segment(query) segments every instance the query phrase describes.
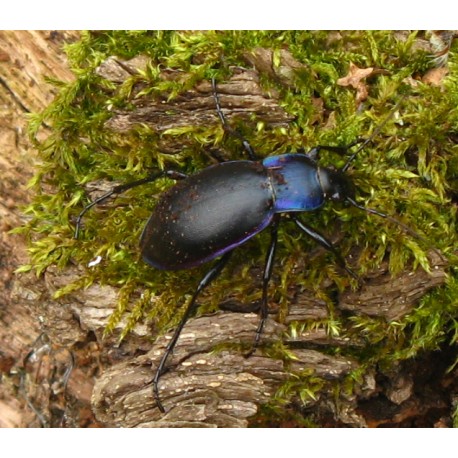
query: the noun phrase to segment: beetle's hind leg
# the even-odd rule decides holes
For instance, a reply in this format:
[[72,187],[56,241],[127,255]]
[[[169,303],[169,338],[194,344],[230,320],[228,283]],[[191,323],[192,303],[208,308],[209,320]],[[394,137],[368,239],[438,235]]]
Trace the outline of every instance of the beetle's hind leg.
[[87,211],[108,199],[109,197],[118,195],[132,188],[148,183],[153,182],[162,177],[168,177],[176,180],[188,178],[186,174],[173,170],[168,170],[154,173],[145,178],[136,181],[115,186],[110,190],[87,205],[79,214],[76,220],[74,238],[78,239],[81,226],[82,220]]
[[157,406],[162,413],[166,413],[159,396],[158,385],[159,380],[164,371],[166,363],[176,344],[184,326],[189,318],[195,311],[197,308],[196,300],[199,295],[212,281],[218,277],[231,256],[232,251],[229,251],[220,258],[206,274],[199,283],[181,320],[174,332],[172,338],[168,344],[164,353],[157,367],[152,383],[154,398],[156,400]]
[[238,138],[241,142],[250,159],[254,161],[258,160],[258,158],[250,144],[243,136],[241,133],[231,127],[228,123],[221,108],[220,99],[217,91],[215,78],[212,78],[212,86],[215,103],[218,116],[220,119],[222,124],[225,131],[234,136]]

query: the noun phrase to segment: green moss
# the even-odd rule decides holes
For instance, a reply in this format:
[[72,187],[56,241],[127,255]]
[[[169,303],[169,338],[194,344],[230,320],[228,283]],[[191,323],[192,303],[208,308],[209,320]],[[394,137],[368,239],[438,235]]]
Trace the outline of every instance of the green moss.
[[[276,90],[281,106],[296,119],[286,128],[273,128],[253,118],[251,125],[244,122],[243,133],[261,157],[318,145],[347,145],[361,137],[369,136],[393,109],[401,94],[406,95],[396,115],[357,157],[350,172],[360,192],[360,202],[398,217],[429,241],[430,246],[412,238],[391,223],[342,205],[329,205],[303,219],[331,234],[337,220],[345,238],[340,245],[343,255],[356,245],[362,249],[357,265],[360,275],[377,266],[388,253],[393,274],[402,271],[408,261],[428,269],[425,253],[432,245],[449,256],[457,252],[456,203],[458,192],[458,157],[456,143],[458,128],[458,74],[455,54],[451,53],[450,72],[440,87],[425,84],[407,85],[406,77],[417,78],[433,65],[426,52],[414,50],[415,32],[402,41],[390,32],[347,32],[338,36],[329,32],[279,31],[175,32],[146,32],[116,31],[83,34],[80,41],[67,47],[68,59],[77,79],[71,83],[54,82],[59,94],[44,112],[30,117],[30,134],[40,154],[41,164],[31,184],[36,197],[26,211],[30,220],[23,230],[30,238],[31,265],[21,268],[41,273],[53,264],[62,269],[71,262],[84,267],[97,256],[103,256],[101,265],[87,269],[79,280],[56,293],[56,298],[96,282],[120,287],[120,298],[106,332],[112,330],[123,314],[128,314],[126,335],[138,320],[154,320],[159,331],[176,323],[196,280],[208,267],[179,272],[154,271],[140,260],[138,246],[139,236],[159,194],[174,183],[166,178],[130,191],[116,199],[116,203],[88,212],[80,239],[73,239],[75,218],[88,202],[83,186],[96,181],[123,183],[143,177],[152,169],[174,167],[190,173],[208,165],[206,147],[223,145],[240,159],[238,143],[224,135],[220,125],[169,130],[161,135],[144,125],[120,135],[104,126],[116,109],[130,109],[134,100],[142,96],[172,99],[201,81],[215,76],[222,81],[231,74],[231,66],[247,66],[244,56],[259,46],[273,50],[276,66],[282,49],[288,49],[296,60],[305,65],[295,74],[293,87],[286,87],[266,73],[260,75],[264,90]],[[329,333],[344,335],[362,334],[367,346],[351,353],[368,367],[379,362],[412,357],[421,350],[434,348],[458,334],[456,271],[452,270],[448,284],[423,299],[418,308],[401,321],[389,323],[372,317],[334,317],[321,324]],[[299,275],[295,266],[315,245],[289,230],[291,222],[281,228],[277,263],[279,280],[272,289],[273,300],[282,306],[282,316],[288,304],[288,291],[292,285],[313,289],[331,304],[319,285],[329,277],[342,290],[350,281],[338,272],[331,255],[315,257]],[[229,292],[243,302],[258,300],[261,292],[253,288],[249,268],[262,263],[269,234],[261,234],[237,251],[227,270],[200,301],[214,308]],[[147,55],[149,65],[119,86],[99,76],[95,69],[111,55],[126,59]],[[336,81],[347,74],[351,62],[361,68],[372,67],[384,70],[366,81],[370,96],[358,112],[354,89],[339,86]],[[291,381],[285,391],[292,387],[306,398],[327,385],[307,376],[308,385]],[[170,155],[161,150],[160,141],[164,136],[177,138],[184,146],[178,154]],[[162,80],[161,71],[170,68],[182,71],[180,81]],[[323,152],[323,164],[344,165],[345,158]],[[42,122],[52,127],[51,135],[41,142],[36,138]],[[313,100],[322,100],[326,113],[320,117]]]

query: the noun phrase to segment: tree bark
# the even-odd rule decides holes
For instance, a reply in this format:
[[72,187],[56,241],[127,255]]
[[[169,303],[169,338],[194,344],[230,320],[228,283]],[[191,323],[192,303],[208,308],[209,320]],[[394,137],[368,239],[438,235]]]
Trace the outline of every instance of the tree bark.
[[[329,338],[320,331],[303,333],[284,339],[285,326],[270,318],[262,338],[263,343],[272,343],[281,340],[292,346],[290,364],[269,357],[259,350],[252,356],[245,358],[241,349],[212,352],[214,346],[240,342],[250,349],[259,319],[255,314],[221,312],[214,315],[191,319],[185,327],[168,366],[170,370],[160,378],[160,397],[168,413],[162,415],[156,407],[152,395],[151,378],[171,334],[161,337],[146,354],[128,360],[107,370],[96,383],[93,398],[93,406],[100,421],[109,426],[165,426],[246,427],[250,417],[256,413],[260,405],[269,401],[281,385],[288,380],[288,373],[309,370],[326,380],[340,379],[359,366],[357,361],[349,358],[329,355],[319,347],[358,345],[338,338]],[[345,292],[337,307],[348,308],[362,314],[371,314],[388,319],[410,311],[422,294],[445,281],[445,262],[433,253],[431,259],[434,274],[430,275],[422,271],[408,272],[392,279],[384,264],[378,272],[372,272],[370,281],[365,284],[360,292]],[[286,322],[316,313],[322,316],[327,314],[326,306],[313,298],[311,290],[298,293],[292,302]],[[367,426],[364,416],[356,414],[359,398],[350,399],[342,412],[335,412],[336,420],[348,425]],[[364,393],[359,393],[363,399],[377,392],[375,379],[366,380]],[[380,298],[380,290],[390,291],[392,296],[388,300]],[[318,408],[329,400],[322,399],[309,403]]]
[[[64,401],[58,387],[49,386],[52,371],[68,362],[67,357],[60,347],[46,337],[43,326],[47,322],[48,311],[38,292],[22,287],[22,279],[13,273],[19,266],[28,262],[26,250],[27,241],[21,236],[12,234],[8,231],[25,223],[21,208],[29,202],[31,196],[26,184],[32,176],[37,158],[26,134],[28,113],[42,110],[54,99],[55,88],[45,83],[45,77],[68,81],[74,78],[68,66],[63,47],[64,43],[73,41],[80,35],[76,32],[32,31],[1,31],[0,37],[0,173],[2,178],[0,184],[0,359],[1,382],[0,387],[0,427],[53,426],[59,425],[66,407],[62,405]],[[90,409],[90,398],[94,382],[83,365],[73,372],[68,391],[79,420],[73,425],[85,425],[96,424]],[[77,358],[82,359],[84,347],[87,352],[87,346],[83,345]],[[82,342],[87,338],[87,333],[79,332]],[[46,136],[48,127],[44,126],[40,134]],[[41,281],[31,277],[31,284],[37,284]],[[62,322],[69,318],[62,316]]]
[[[53,299],[53,292],[79,276],[79,267],[70,267],[63,273],[51,268],[38,280],[32,275],[13,276],[14,269],[26,261],[25,240],[5,232],[21,223],[19,204],[27,202],[26,180],[31,174],[31,150],[23,133],[25,112],[43,109],[52,98],[52,90],[42,83],[42,74],[64,80],[72,78],[60,48],[63,41],[74,39],[75,34],[56,35],[52,32],[4,32],[0,35],[1,87],[0,97],[9,107],[2,120],[1,140],[9,149],[1,148],[2,188],[0,211],[2,216],[2,237],[0,241],[1,277],[5,284],[0,297],[4,305],[0,329],[0,351],[2,378],[0,398],[0,426],[92,426],[99,425],[121,427],[245,427],[263,404],[268,402],[293,373],[310,372],[330,381],[342,379],[359,366],[356,360],[327,352],[327,347],[359,346],[357,338],[351,342],[338,337],[330,337],[320,330],[285,336],[286,326],[289,322],[329,316],[327,306],[310,291],[296,290],[292,292],[289,313],[282,325],[270,316],[262,338],[262,343],[282,341],[291,347],[291,359],[288,363],[258,351],[247,359],[236,343],[250,349],[259,319],[255,313],[222,312],[189,320],[168,363],[168,370],[159,381],[160,395],[167,412],[161,415],[154,401],[151,384],[155,369],[172,333],[167,334],[151,344],[151,330],[147,324],[140,324],[120,345],[118,339],[123,323],[113,335],[103,338],[103,332],[118,296],[115,288],[97,285],[59,300]],[[386,263],[366,276],[364,285],[359,291],[346,290],[337,298],[336,309],[393,321],[405,316],[426,292],[444,283],[446,261],[432,250],[429,254],[432,273],[409,269],[395,278],[390,276]],[[233,114],[249,116],[253,113],[267,123],[286,126],[292,119],[278,104],[275,94],[263,95],[257,80],[257,68],[288,84],[292,69],[300,65],[285,51],[274,71],[272,52],[259,50],[246,58],[255,70],[238,70],[228,82],[218,87],[229,120]],[[159,131],[174,127],[205,123],[216,116],[209,83],[203,83],[169,104],[138,99],[136,109],[128,112],[115,112],[106,127],[117,132],[129,130],[134,124],[145,123]],[[360,404],[380,392],[375,373],[367,375],[358,393],[343,399],[338,410],[325,397],[309,402],[308,408],[326,418],[332,413],[334,419],[328,425],[374,426],[384,421],[369,420]],[[401,366],[397,372],[387,376],[390,380],[385,391],[393,402],[419,401],[413,389],[413,372]],[[141,57],[131,62],[111,57],[98,69],[99,75],[119,84],[144,61]],[[63,386],[72,355],[77,360],[67,386]],[[181,146],[171,141],[163,144],[164,151],[174,153]],[[301,405],[297,396],[292,396],[291,404]],[[56,369],[61,378],[49,375]],[[171,71],[163,77],[178,77]]]

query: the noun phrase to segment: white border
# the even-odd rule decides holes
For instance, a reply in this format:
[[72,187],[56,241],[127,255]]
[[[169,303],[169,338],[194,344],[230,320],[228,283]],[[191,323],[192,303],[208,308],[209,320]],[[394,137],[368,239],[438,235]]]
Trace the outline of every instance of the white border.
[[34,30],[43,29],[73,30],[88,29],[270,29],[274,30],[287,29],[339,30],[352,29],[370,30],[377,29],[395,30],[400,29],[430,29],[438,30],[456,27],[457,22],[451,2],[438,1],[430,2],[384,0],[284,0],[280,1],[256,0],[132,0],[125,2],[102,0],[79,0],[72,2],[49,0],[20,0],[16,2],[5,1],[0,13],[0,28],[13,30],[24,29]]

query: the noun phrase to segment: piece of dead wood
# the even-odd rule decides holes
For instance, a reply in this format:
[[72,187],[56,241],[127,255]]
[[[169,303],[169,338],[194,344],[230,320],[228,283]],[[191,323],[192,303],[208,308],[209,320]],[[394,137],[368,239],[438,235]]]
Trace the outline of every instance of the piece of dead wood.
[[[359,365],[355,360],[337,356],[330,356],[316,350],[304,348],[290,350],[294,357],[285,368],[285,362],[264,355],[259,349],[253,357],[245,358],[241,349],[212,352],[214,346],[231,343],[251,344],[259,318],[253,314],[223,312],[215,315],[191,319],[185,327],[169,364],[170,370],[163,375],[159,383],[161,398],[168,412],[163,416],[156,407],[152,394],[151,383],[154,369],[165,349],[170,333],[159,339],[148,353],[131,359],[109,369],[96,383],[93,398],[93,406],[99,421],[110,426],[247,426],[249,417],[255,414],[260,405],[269,401],[278,389],[288,378],[290,372],[301,372],[306,369],[327,380],[342,378]],[[429,275],[420,270],[393,279],[384,269],[372,273],[373,279],[364,287],[366,300],[359,304],[356,313],[365,314],[379,308],[378,315],[390,320],[394,316],[399,317],[400,310],[395,300],[392,304],[393,310],[379,307],[379,289],[381,284],[389,284],[391,293],[403,302],[403,313],[408,313],[413,307],[421,294],[445,281],[445,260],[435,258],[435,253],[430,256],[434,266],[435,275]],[[300,333],[292,339],[284,336],[285,327],[270,318],[263,339],[264,343],[282,339],[286,343],[314,345],[358,345],[358,341],[332,339],[319,333]],[[296,314],[298,303],[307,304],[300,299],[308,293],[302,292],[292,306]],[[348,300],[348,293],[338,307]],[[353,410],[357,408],[357,400],[355,396]]]
[[[245,426],[263,403],[268,402],[292,372],[310,371],[326,379],[340,379],[358,366],[357,361],[327,354],[314,348],[327,345],[358,346],[361,342],[327,335],[323,330],[300,332],[293,338],[284,335],[285,325],[276,323],[273,315],[269,320],[262,342],[282,340],[294,346],[291,350],[295,357],[286,368],[284,361],[269,357],[260,351],[246,359],[241,350],[223,347],[231,342],[252,344],[258,320],[256,315],[223,312],[190,320],[184,330],[169,364],[170,370],[160,379],[160,395],[168,412],[164,417],[156,408],[152,394],[151,383],[155,367],[166,345],[169,334],[151,343],[154,331],[147,322],[140,325],[119,345],[120,326],[109,338],[103,338],[104,330],[115,304],[118,292],[115,288],[97,285],[58,300],[53,298],[54,291],[82,275],[78,268],[70,266],[62,273],[50,267],[41,281],[30,275],[22,276],[15,289],[16,303],[27,304],[37,317],[40,310],[43,314],[42,328],[57,346],[76,347],[94,338],[99,346],[99,360],[93,373],[97,378],[92,398],[92,406],[99,421],[106,426]],[[409,269],[398,278],[391,278],[385,266],[369,275],[367,283],[361,290],[364,300],[357,294],[347,290],[336,301],[335,310],[349,310],[353,313],[379,316],[388,320],[400,317],[412,310],[420,297],[432,288],[444,283],[446,262],[431,255],[432,275]],[[131,112],[116,112],[105,127],[121,133],[135,127],[140,122],[145,122],[153,129],[163,133],[185,116],[189,123],[217,122],[209,81],[205,83],[175,99],[170,108],[174,121],[167,120],[163,102],[146,98],[136,102],[138,107]],[[234,117],[249,118],[254,113],[267,122],[282,125],[291,119],[277,104],[275,98],[264,94],[260,91],[255,72],[241,70],[234,73],[234,77],[218,85],[223,109],[229,120]],[[313,297],[313,292],[297,290],[292,292],[290,313],[284,323],[316,317],[327,318],[329,313],[325,303]],[[344,424],[364,425],[365,421],[356,411],[358,399],[368,397],[377,388],[369,376],[366,384],[338,410],[324,399],[323,406]],[[119,70],[104,74],[120,84],[136,70],[132,62],[123,62]],[[88,374],[77,370],[68,386],[77,398],[82,381],[78,376]],[[389,288],[393,301],[383,301],[382,288]],[[163,150],[174,151],[181,145],[165,142]],[[224,349],[214,352],[214,346],[220,344]]]

